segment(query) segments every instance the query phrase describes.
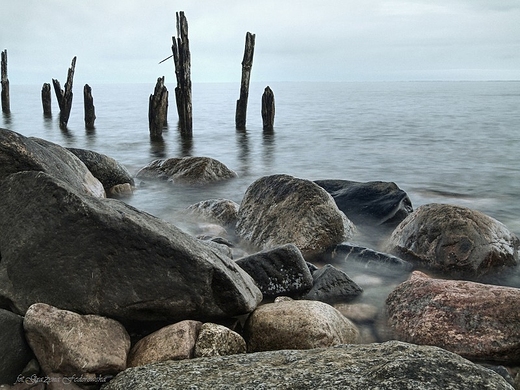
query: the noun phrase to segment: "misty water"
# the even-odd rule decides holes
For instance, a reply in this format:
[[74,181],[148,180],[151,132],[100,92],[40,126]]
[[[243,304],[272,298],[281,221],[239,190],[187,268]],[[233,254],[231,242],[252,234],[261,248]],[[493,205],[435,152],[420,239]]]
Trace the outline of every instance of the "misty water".
[[[193,203],[206,199],[225,198],[240,202],[247,187],[256,179],[266,175],[283,173],[306,179],[341,179],[359,181],[393,181],[408,194],[414,207],[433,202],[461,205],[481,211],[500,221],[516,234],[520,235],[520,164],[517,159],[520,148],[520,82],[361,82],[357,83],[252,83],[250,91],[246,131],[237,131],[234,124],[235,106],[240,87],[238,83],[193,84],[193,139],[189,142],[180,138],[173,96],[174,85],[167,85],[170,92],[169,120],[162,143],[150,141],[148,129],[148,98],[155,84],[91,85],[97,117],[94,131],[84,130],[82,85],[76,86],[73,107],[67,131],[60,130],[58,122],[59,111],[53,95],[53,118],[43,118],[40,96],[41,86],[11,86],[11,116],[2,115],[0,126],[28,136],[40,137],[67,147],[90,149],[113,157],[134,173],[153,159],[186,156],[205,156],[217,159],[238,173],[239,178],[220,184],[196,189],[176,186],[163,182],[154,183],[137,181],[137,191],[127,203],[185,229],[190,228],[180,216],[180,212]],[[359,302],[370,302],[380,306],[396,281],[381,283],[382,277],[356,269],[343,268],[365,291]],[[267,84],[274,91],[276,105],[275,129],[271,135],[262,131],[261,96]],[[514,276],[506,284],[520,286],[520,277]]]

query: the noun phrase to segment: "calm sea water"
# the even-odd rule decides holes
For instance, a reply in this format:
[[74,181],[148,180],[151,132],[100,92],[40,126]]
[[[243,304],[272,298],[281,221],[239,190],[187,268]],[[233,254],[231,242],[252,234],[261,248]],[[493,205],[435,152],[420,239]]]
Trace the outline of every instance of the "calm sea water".
[[[414,207],[431,202],[453,203],[479,210],[503,222],[510,230],[520,235],[520,164],[517,159],[520,148],[520,82],[377,82],[371,83],[253,83],[250,90],[247,127],[246,132],[236,132],[234,124],[235,105],[239,94],[239,84],[195,84],[193,88],[194,137],[188,144],[179,137],[172,85],[167,85],[170,92],[169,126],[164,130],[164,143],[150,143],[148,128],[148,98],[155,84],[121,85],[91,85],[97,117],[95,130],[89,132],[84,129],[82,85],[74,87],[75,96],[68,131],[61,131],[58,125],[59,111],[53,95],[53,119],[43,118],[40,96],[41,86],[11,86],[11,116],[1,116],[0,125],[28,136],[40,137],[68,147],[86,148],[109,155],[123,164],[133,173],[154,159],[189,155],[213,157],[239,173],[239,179],[204,189],[186,189],[160,183],[139,187],[129,204],[181,226],[177,212],[200,200],[223,197],[240,202],[247,187],[256,179],[264,175],[283,173],[306,179],[343,179],[361,181],[381,180],[394,182],[409,194]],[[268,84],[275,94],[276,112],[274,134],[263,134],[260,110],[262,91]]]

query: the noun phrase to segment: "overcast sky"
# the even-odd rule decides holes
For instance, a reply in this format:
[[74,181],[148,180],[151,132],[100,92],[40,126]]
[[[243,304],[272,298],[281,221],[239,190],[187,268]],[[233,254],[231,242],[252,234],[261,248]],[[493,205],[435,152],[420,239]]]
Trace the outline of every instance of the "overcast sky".
[[0,0],[0,50],[8,49],[8,71],[11,84],[41,84],[55,78],[64,83],[72,57],[77,56],[75,83],[125,82],[154,82],[160,76],[165,76],[168,83],[175,81],[172,59],[159,65],[159,61],[171,54],[171,37],[176,34],[175,11],[184,11],[188,20],[190,45],[192,57],[192,81],[197,82],[239,81],[246,31],[257,34],[251,81],[354,81],[377,80],[489,80],[520,79],[520,0],[211,0]]

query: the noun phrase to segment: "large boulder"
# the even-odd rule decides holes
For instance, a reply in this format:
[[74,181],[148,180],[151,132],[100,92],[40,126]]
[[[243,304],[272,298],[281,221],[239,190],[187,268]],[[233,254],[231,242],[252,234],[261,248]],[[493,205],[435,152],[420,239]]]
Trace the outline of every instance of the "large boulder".
[[354,229],[353,225],[337,207],[330,194],[311,181],[297,178],[287,175],[273,175],[258,179],[248,187],[240,206],[236,231],[237,235],[247,243],[262,249],[266,249],[289,243],[295,244],[305,257],[322,253],[326,248],[339,243],[351,237]]
[[102,183],[104,188],[107,193],[115,186],[124,184],[128,184],[133,187],[135,185],[133,177],[126,168],[111,157],[90,150],[74,148],[66,148],[82,161],[94,176]]
[[389,325],[398,339],[416,344],[435,345],[470,359],[510,363],[518,363],[520,359],[520,289],[482,284],[474,282],[433,279],[416,270],[410,279],[397,286],[387,298],[386,309]]
[[325,347],[342,344],[357,343],[359,336],[359,332],[356,326],[341,314],[338,310],[323,302],[303,300],[293,300],[289,299],[263,305],[257,308],[249,317],[245,325],[244,333],[249,353],[253,352],[284,349],[305,349]]
[[27,311],[23,324],[28,342],[35,354],[42,369],[45,374],[58,373],[65,375],[97,374],[115,374],[125,369],[127,357],[130,347],[130,337],[122,325],[116,321],[111,319],[94,315],[81,315],[66,310],[62,310],[43,303],[38,303],[31,306]]
[[400,224],[393,232],[386,245],[386,250],[425,269],[430,270],[439,275],[454,278],[465,278],[473,280],[479,280],[496,275],[511,267],[518,265],[518,252],[520,245],[520,240],[501,223],[494,219],[478,211],[459,206],[443,204],[429,204],[420,207]]
[[66,149],[56,144],[37,138],[28,138],[15,132],[5,129],[0,128],[0,181],[13,173],[24,171],[41,171],[66,182],[80,192],[97,197],[105,197],[105,192],[103,186],[77,157]]
[[401,189],[393,182],[372,181],[368,182],[360,182],[344,180],[318,180],[314,182],[331,194],[338,206],[356,226],[378,226],[383,225],[393,229],[413,211],[412,203],[405,191]]
[[32,352],[26,340],[23,325],[23,317],[6,310],[0,309],[0,384],[13,384],[19,375],[29,362],[33,356]]
[[138,171],[136,177],[142,179],[162,179],[176,184],[197,185],[204,185],[230,179],[237,177],[237,174],[222,163],[214,159],[207,157],[185,157],[181,158],[170,158],[165,160],[161,159],[153,161]]
[[275,248],[259,252],[236,260],[236,264],[246,271],[255,281],[262,292],[265,299],[274,298],[278,296],[297,296],[309,290],[313,285],[313,277],[299,249],[294,244],[287,244]]
[[339,389],[362,390],[370,389],[431,390],[514,390],[511,386],[497,373],[469,361],[457,355],[435,347],[414,345],[394,341],[381,344],[355,345],[343,345],[332,348],[305,350],[289,350],[265,352],[179,361],[170,361],[137,368],[131,368],[119,374],[105,386],[103,390],[149,390],[152,383],[159,383],[161,389],[181,389],[189,386],[200,390],[247,389],[298,389],[303,390],[326,389]]
[[21,172],[8,177],[0,184],[0,247],[2,258],[0,265],[0,297],[16,312],[22,314],[34,303],[41,302],[83,314],[98,314],[117,319],[126,324],[135,321],[164,321],[170,323],[189,318],[210,320],[248,313],[261,301],[262,297],[253,280],[230,259],[172,225],[115,199],[86,197],[65,183],[42,172]]

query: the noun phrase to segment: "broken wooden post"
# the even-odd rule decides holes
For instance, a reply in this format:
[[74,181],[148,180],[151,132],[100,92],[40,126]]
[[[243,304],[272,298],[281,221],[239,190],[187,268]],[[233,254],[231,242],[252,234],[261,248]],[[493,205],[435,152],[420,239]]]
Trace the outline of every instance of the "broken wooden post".
[[74,57],[72,61],[71,66],[68,71],[67,81],[63,91],[61,88],[59,81],[55,79],[52,79],[53,84],[55,92],[60,109],[60,128],[66,128],[70,114],[72,103],[73,94],[72,92],[74,72],[75,71],[76,57]]
[[248,97],[251,71],[252,67],[255,41],[255,35],[247,31],[244,54],[242,65],[242,75],[241,82],[240,97],[237,101],[235,121],[237,129],[244,130],[246,126],[246,117]]
[[157,79],[157,82],[155,87],[154,94],[150,95],[149,102],[149,126],[150,136],[152,140],[158,140],[162,138],[162,131],[167,122],[168,93],[168,91],[164,83],[164,76]]
[[8,114],[10,113],[10,104],[9,85],[9,81],[7,75],[7,50],[5,49],[1,54],[1,98],[2,112]]
[[50,117],[52,116],[51,99],[51,87],[49,83],[44,83],[42,87],[41,95],[42,101],[43,111],[44,117]]
[[192,135],[192,97],[191,74],[191,61],[188,36],[188,24],[183,11],[176,12],[177,30],[177,38],[172,37],[173,44],[172,48],[177,84],[175,91],[176,102],[179,119],[179,127],[182,135]]
[[261,112],[263,123],[263,131],[272,131],[274,128],[275,104],[274,95],[272,91],[268,85],[263,92],[262,99],[262,105]]
[[95,107],[93,103],[93,99],[91,87],[87,84],[85,84],[83,94],[84,92],[84,115],[85,125],[86,129],[90,130],[94,129],[94,122],[96,118],[95,111]]

